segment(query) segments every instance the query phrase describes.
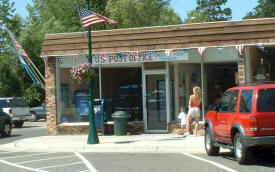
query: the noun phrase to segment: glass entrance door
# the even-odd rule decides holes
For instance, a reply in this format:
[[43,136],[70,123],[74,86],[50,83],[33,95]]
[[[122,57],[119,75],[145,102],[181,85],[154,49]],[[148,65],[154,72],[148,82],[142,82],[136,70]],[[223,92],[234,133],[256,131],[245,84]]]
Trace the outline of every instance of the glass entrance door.
[[167,104],[166,95],[166,88],[165,75],[164,73],[162,74],[147,74],[145,75],[146,83],[146,99],[145,97],[146,105],[147,126],[147,132],[153,131],[157,131],[155,132],[162,131],[167,131],[167,109],[166,102]]

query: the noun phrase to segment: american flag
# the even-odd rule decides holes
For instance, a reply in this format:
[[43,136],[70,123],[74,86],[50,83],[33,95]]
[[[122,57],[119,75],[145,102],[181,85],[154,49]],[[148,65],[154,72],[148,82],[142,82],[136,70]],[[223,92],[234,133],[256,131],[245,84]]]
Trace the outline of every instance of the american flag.
[[96,13],[83,8],[82,7],[78,7],[79,13],[81,20],[83,28],[86,29],[90,27],[94,26],[98,24],[106,23],[111,24],[116,24],[117,22],[101,15]]
[[239,54],[239,55],[243,55],[244,51],[244,45],[236,45],[236,49],[238,50]]
[[29,57],[28,56],[19,42],[18,42],[13,34],[14,33],[12,33],[8,30],[7,30],[14,45],[17,50],[20,54],[22,56],[26,59],[25,60],[29,61]]
[[105,53],[101,53],[101,57],[104,61],[108,61],[109,59],[105,57]]
[[172,55],[172,51],[174,50],[170,49],[166,49],[165,52],[166,57],[171,57]]
[[77,55],[73,55],[71,56],[75,63],[77,61],[78,57]]
[[139,57],[139,55],[138,51],[133,51],[132,53],[133,57]]
[[201,57],[202,56],[205,54],[206,47],[200,47],[199,46],[198,51]]

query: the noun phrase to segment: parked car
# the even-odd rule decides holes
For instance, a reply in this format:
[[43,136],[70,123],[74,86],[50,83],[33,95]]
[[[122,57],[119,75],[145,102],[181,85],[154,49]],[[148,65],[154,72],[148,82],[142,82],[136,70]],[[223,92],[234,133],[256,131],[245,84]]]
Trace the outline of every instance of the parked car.
[[234,155],[239,164],[244,164],[253,162],[253,150],[261,148],[274,148],[275,142],[275,83],[258,83],[239,86],[227,90],[222,97],[219,105],[212,105],[209,112],[207,114],[205,120],[205,149],[207,154],[213,156],[218,155],[220,147],[230,149],[234,151]]
[[46,119],[46,106],[44,105],[42,106],[34,107],[30,108],[30,112],[32,117],[32,121],[36,121],[40,119]]
[[9,114],[8,114],[4,112],[0,111],[0,133],[2,137],[9,136],[11,134],[12,126],[13,125],[12,120]]
[[32,119],[31,118],[31,117],[29,109],[29,105],[23,99],[15,97],[11,97],[13,98],[0,98],[0,110],[9,114],[13,121],[14,126],[17,127],[22,127],[24,123],[24,121]]

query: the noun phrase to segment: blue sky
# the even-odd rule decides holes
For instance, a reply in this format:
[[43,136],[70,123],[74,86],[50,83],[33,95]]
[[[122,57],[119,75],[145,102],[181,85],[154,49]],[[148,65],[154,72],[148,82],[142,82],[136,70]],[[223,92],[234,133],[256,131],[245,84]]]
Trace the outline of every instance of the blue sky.
[[[257,0],[228,0],[226,7],[230,7],[232,11],[232,16],[233,16],[232,20],[241,20],[243,16],[245,16],[248,12],[253,10],[253,9],[257,4]],[[174,10],[181,18],[183,20],[186,18],[187,14],[190,10],[194,9],[196,5],[196,0],[172,0],[171,3],[172,6]],[[15,2],[16,13],[18,13],[25,18],[27,15],[26,5],[29,3],[33,3],[32,2],[31,0],[12,0],[10,1]]]

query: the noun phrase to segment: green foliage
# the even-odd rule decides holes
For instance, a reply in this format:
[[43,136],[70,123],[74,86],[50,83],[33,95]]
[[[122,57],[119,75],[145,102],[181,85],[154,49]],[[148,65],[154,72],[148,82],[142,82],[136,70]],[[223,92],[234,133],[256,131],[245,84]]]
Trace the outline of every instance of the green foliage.
[[232,12],[230,8],[221,8],[226,4],[227,0],[197,0],[196,4],[197,2],[196,12],[201,13],[206,16],[209,17],[209,21],[224,21],[231,20],[232,16]]
[[[22,36],[22,32],[23,26],[24,21],[18,14],[14,15],[14,3],[9,3],[8,0],[0,1],[0,22],[1,20],[0,27],[0,52],[1,50],[0,57],[0,97],[21,97],[25,99],[31,105],[39,105],[43,101],[44,91],[39,88],[35,86],[25,71],[20,64],[17,53],[15,51],[8,34],[5,29],[4,25],[15,34],[16,37]],[[29,53],[33,50],[30,51],[32,47],[23,43],[22,46],[26,48],[27,46],[30,50],[26,52],[32,57],[33,56]],[[22,42],[22,37],[21,37],[19,42]],[[37,101],[37,97],[39,97],[39,101]]]
[[273,0],[258,0],[258,4],[254,9],[253,11],[248,13],[244,18],[245,19],[260,18],[271,17],[275,17],[275,1]]
[[119,23],[109,27],[112,28],[127,28],[142,27],[149,26],[164,25],[177,24],[181,23],[180,17],[174,13],[172,9],[167,5],[168,1],[146,0],[138,0],[140,1],[132,0],[108,0],[106,7],[106,13]]
[[[14,3],[10,3],[9,0],[0,0],[0,21],[4,22],[7,26],[19,39],[19,41],[33,62],[38,68],[43,76],[44,70],[44,63],[40,56],[44,35],[51,33],[82,32],[83,30],[81,25],[77,8],[79,6],[87,8],[87,1],[71,0],[32,0],[34,5],[28,5],[27,8],[30,16],[25,21],[18,15],[14,15]],[[119,23],[116,25],[100,25],[92,28],[93,30],[117,28],[124,28],[148,26],[175,24],[181,23],[180,17],[174,13],[170,6],[170,0],[91,0],[91,10],[95,12],[114,19]],[[8,34],[3,30],[2,23],[0,23],[0,81],[0,97],[6,97],[15,96],[24,98],[31,106],[40,105],[44,100],[44,90],[35,86],[20,64],[16,53],[12,52],[12,44],[8,38]]]
[[198,23],[209,22],[210,20],[210,18],[206,15],[202,13],[199,13],[194,10],[190,11],[187,15],[187,17],[184,22],[184,23],[189,24],[194,23]]

